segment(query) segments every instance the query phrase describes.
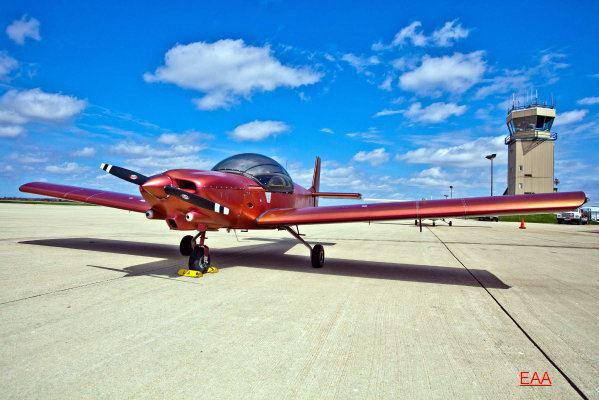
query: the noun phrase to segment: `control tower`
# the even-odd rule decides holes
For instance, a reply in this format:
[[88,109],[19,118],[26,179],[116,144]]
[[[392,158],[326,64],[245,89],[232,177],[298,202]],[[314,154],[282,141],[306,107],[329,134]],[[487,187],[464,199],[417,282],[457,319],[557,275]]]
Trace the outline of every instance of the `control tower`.
[[512,106],[508,113],[506,120],[507,126],[510,133],[505,139],[505,143],[508,147],[508,187],[506,191],[507,195],[542,193],[554,192],[554,143],[557,138],[557,133],[551,132],[551,128],[556,115],[555,105],[547,106],[535,102],[525,106]]

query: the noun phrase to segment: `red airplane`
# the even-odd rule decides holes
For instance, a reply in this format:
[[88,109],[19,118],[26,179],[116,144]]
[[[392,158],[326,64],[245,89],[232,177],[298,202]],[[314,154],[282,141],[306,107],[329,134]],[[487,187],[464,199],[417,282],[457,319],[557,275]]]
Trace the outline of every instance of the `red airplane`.
[[199,231],[195,236],[185,235],[180,242],[180,253],[189,257],[189,269],[205,272],[210,265],[209,249],[205,242],[206,232],[221,229],[284,229],[311,250],[311,265],[317,269],[324,265],[324,248],[320,243],[312,246],[299,235],[298,225],[312,224],[407,219],[422,219],[492,215],[526,214],[563,211],[580,208],[587,200],[584,192],[570,192],[526,195],[447,199],[330,206],[318,206],[318,198],[361,199],[360,193],[320,192],[320,157],[316,158],[312,184],[308,190],[294,183],[285,169],[273,159],[259,154],[244,153],[230,157],[220,162],[211,170],[176,169],[148,177],[134,171],[108,164],[100,164],[103,171],[140,186],[141,197],[125,194],[92,189],[39,182],[28,183],[21,186],[20,191],[144,213],[148,219],[164,219],[171,230]]

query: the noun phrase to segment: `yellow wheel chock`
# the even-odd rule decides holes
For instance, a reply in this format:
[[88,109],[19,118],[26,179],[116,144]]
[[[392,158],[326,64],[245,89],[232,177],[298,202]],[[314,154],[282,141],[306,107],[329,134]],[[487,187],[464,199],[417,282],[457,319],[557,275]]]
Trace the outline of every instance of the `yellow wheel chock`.
[[[201,271],[193,270],[183,268],[178,270],[178,275],[188,277],[199,278],[203,276],[203,274]],[[219,268],[211,266],[209,267],[208,267],[206,272],[209,273],[217,273]]]
[[178,275],[187,277],[200,278],[204,275],[202,273],[201,271],[186,269],[183,268],[178,270]]

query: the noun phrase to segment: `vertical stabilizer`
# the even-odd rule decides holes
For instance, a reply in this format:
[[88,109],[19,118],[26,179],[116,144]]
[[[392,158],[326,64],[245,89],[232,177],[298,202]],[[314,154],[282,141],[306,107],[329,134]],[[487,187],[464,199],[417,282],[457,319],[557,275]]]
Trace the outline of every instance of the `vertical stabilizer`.
[[[317,156],[315,162],[314,170],[313,174],[312,185],[310,188],[311,193],[312,192],[319,192],[320,188],[320,179],[321,161],[320,157]],[[314,206],[318,206],[318,197],[314,197]]]

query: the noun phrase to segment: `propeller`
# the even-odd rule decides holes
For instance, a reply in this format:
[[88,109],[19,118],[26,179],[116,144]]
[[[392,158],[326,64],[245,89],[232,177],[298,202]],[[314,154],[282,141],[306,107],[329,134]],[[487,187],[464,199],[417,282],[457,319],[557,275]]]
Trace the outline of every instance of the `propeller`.
[[164,187],[164,190],[166,194],[174,196],[184,201],[194,205],[198,207],[206,209],[215,212],[219,212],[220,205],[197,195],[169,185]]
[[109,164],[103,163],[101,165],[101,169],[117,177],[127,181],[135,184],[142,185],[147,182],[149,178],[142,174],[120,167]]

